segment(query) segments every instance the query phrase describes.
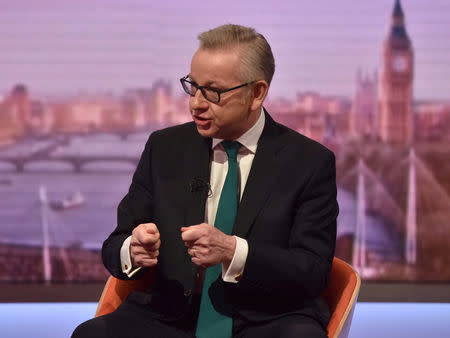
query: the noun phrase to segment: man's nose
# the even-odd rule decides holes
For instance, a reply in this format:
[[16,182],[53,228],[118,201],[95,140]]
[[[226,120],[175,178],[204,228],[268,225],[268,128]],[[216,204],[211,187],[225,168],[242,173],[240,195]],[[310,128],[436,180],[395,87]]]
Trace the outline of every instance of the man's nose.
[[192,97],[191,98],[191,108],[196,109],[202,108],[206,108],[208,107],[208,103],[201,91],[202,90],[197,90],[194,96]]

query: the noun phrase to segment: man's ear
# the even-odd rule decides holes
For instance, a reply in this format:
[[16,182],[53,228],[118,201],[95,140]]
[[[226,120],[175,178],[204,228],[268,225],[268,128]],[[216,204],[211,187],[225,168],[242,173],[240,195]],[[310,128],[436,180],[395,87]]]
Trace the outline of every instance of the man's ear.
[[267,82],[265,80],[261,80],[256,82],[252,85],[252,97],[251,110],[255,110],[262,106],[262,104],[264,100],[267,95],[269,86]]

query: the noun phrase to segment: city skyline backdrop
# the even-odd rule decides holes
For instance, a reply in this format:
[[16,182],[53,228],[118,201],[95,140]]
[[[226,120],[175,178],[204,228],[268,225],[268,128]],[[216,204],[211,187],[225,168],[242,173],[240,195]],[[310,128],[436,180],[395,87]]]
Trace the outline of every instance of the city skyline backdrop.
[[[188,73],[190,60],[198,45],[196,37],[198,33],[227,22],[252,26],[266,36],[274,52],[277,68],[269,97],[285,97],[291,99],[299,92],[316,91],[326,95],[340,95],[350,97],[354,95],[357,69],[370,74],[381,69],[382,43],[386,37],[394,0],[355,2],[344,0],[338,4],[326,0],[314,1],[289,1],[281,3],[272,0],[261,3],[253,1],[204,2],[196,1],[185,2],[173,1],[159,2],[135,0],[131,1],[106,0],[67,2],[41,0],[30,2],[22,0],[12,2],[0,0],[0,47],[4,52],[0,54],[0,96],[6,96],[15,84],[22,83],[29,88],[31,95],[69,95],[84,92],[92,93],[109,91],[118,94],[129,88],[149,87],[159,78],[169,79],[177,95],[178,79]],[[447,81],[450,75],[450,19],[447,14],[450,4],[445,0],[422,1],[402,0],[402,6],[405,12],[407,29],[414,48],[414,100],[450,100]]]
[[[0,44],[8,53],[0,53],[0,151],[0,220],[0,251],[13,251],[24,260],[18,273],[8,261],[0,262],[2,280],[63,281],[104,279],[105,275],[97,250],[113,226],[116,207],[127,187],[145,141],[152,131],[190,120],[187,95],[182,92],[178,79],[189,71],[189,59],[197,47],[196,34],[221,23],[223,19],[252,26],[264,33],[272,44],[278,64],[271,95],[264,104],[275,120],[329,147],[335,153],[339,206],[336,255],[352,263],[364,278],[379,280],[450,281],[448,246],[450,227],[446,222],[450,215],[450,166],[443,159],[450,157],[450,96],[447,89],[449,40],[444,18],[445,6],[435,1],[432,13],[423,1],[391,0],[384,0],[363,6],[343,0],[338,8],[323,0],[312,3],[283,2],[282,8],[269,1],[259,7],[252,2],[221,9],[215,4],[195,2],[169,10],[171,2],[150,6],[141,1],[107,3],[103,0],[64,4],[39,0],[31,6],[20,0],[12,4],[0,1],[0,33]],[[85,264],[97,267],[86,275]],[[377,67],[380,77],[373,76]]]

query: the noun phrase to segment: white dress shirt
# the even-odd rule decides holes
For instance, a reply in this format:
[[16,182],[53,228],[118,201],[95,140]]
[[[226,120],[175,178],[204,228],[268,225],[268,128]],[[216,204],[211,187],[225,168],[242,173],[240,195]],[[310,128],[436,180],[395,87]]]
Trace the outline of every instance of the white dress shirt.
[[[206,202],[205,215],[205,222],[212,225],[214,224],[221,192],[228,170],[228,160],[227,155],[221,143],[223,139],[212,139],[212,156],[210,176],[211,193]],[[242,136],[235,140],[242,145],[238,152],[237,159],[239,171],[239,187],[240,199],[242,198],[248,177],[257,148],[258,141],[264,129],[265,119],[263,108],[256,123],[246,132]],[[236,249],[232,260],[227,270],[222,267],[222,277],[224,281],[234,283],[238,282],[243,272],[248,254],[248,244],[246,240],[235,235],[236,241]],[[120,254],[122,271],[130,277],[140,270],[140,268],[132,268],[130,253],[130,246],[131,236],[129,236],[122,245]]]

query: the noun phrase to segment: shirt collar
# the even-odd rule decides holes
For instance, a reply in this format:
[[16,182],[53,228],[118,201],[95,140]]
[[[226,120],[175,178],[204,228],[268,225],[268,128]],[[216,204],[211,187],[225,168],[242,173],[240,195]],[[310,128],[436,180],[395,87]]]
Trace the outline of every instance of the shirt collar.
[[[257,144],[260,137],[264,128],[265,122],[265,116],[262,106],[261,108],[261,112],[259,117],[256,123],[248,130],[235,141],[240,142],[242,145],[253,153],[255,153],[257,148]],[[213,149],[224,140],[222,139],[213,138],[212,143],[212,149]]]

